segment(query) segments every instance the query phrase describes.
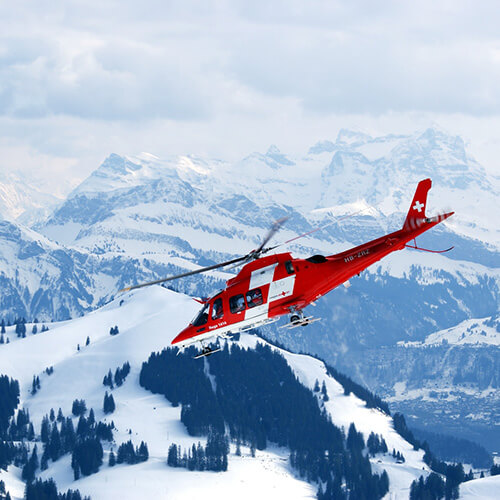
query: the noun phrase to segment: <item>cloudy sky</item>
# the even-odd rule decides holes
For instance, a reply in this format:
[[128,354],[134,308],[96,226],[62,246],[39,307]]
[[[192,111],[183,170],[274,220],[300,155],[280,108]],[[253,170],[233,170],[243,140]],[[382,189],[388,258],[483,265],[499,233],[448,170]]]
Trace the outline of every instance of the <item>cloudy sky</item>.
[[500,9],[498,1],[360,1],[270,0],[262,1],[74,0],[0,1],[0,168],[2,172],[30,172],[61,183],[88,175],[110,152],[133,154],[145,151],[161,156],[190,153],[236,159],[256,150],[265,151],[271,142],[290,154],[302,154],[319,139],[334,139],[340,127],[353,128],[373,134],[412,132],[434,124],[464,137],[472,152],[491,172],[499,172],[500,140]]

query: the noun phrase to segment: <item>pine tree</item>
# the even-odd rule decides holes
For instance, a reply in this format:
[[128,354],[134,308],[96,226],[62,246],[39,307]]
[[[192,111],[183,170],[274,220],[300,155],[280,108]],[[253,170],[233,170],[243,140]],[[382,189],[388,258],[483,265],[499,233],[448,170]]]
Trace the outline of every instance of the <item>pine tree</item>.
[[37,446],[35,445],[31,456],[24,466],[22,472],[22,479],[29,483],[33,481],[35,477],[35,472],[38,467]]
[[74,416],[78,416],[83,415],[85,414],[87,410],[85,401],[82,399],[80,400],[76,399],[73,401],[72,408],[72,413]]
[[74,466],[72,461],[72,465],[74,473],[74,479],[75,481],[80,479],[80,468],[78,464],[78,463],[75,462]]
[[50,411],[49,416],[49,420],[52,422],[56,421],[55,420],[55,413],[53,408],[51,408]]
[[23,337],[23,333],[25,336],[26,331],[25,322],[24,324],[23,319],[19,318],[17,320],[16,318],[15,325],[16,325],[15,332],[18,338],[19,338]]
[[72,451],[75,445],[76,441],[76,433],[74,429],[73,420],[68,416],[65,421],[64,448],[66,452]]
[[120,368],[118,367],[115,372],[114,379],[116,386],[119,387],[122,385],[123,381],[122,374]]
[[329,399],[327,392],[326,386],[324,380],[321,388],[321,392],[323,399],[323,401],[327,402]]
[[118,449],[116,462],[119,464],[124,463],[133,464],[137,463],[137,455],[133,445],[130,440],[121,444]]
[[90,344],[90,340],[89,336],[87,336],[86,343],[85,345],[88,346]]
[[32,334],[37,334],[38,332],[37,326],[35,323],[32,328]]
[[89,427],[87,421],[87,419],[83,416],[85,415],[80,415],[76,430],[76,435],[80,438],[82,439],[86,437],[89,431]]
[[0,335],[0,344],[4,344],[5,342],[4,335],[3,331]]
[[49,439],[50,428],[49,419],[47,415],[45,415],[42,420],[41,429],[41,440],[43,443],[47,443]]
[[381,446],[380,450],[382,453],[386,453],[388,452],[388,448],[385,440],[382,436],[381,439]]
[[35,395],[37,392],[37,385],[36,378],[37,377],[33,376],[32,386],[31,393],[33,395]]
[[196,470],[202,471],[206,469],[206,462],[205,451],[200,442],[198,442],[197,449],[197,459]]
[[1,334],[5,334],[6,333],[5,324],[5,320],[2,318],[0,325],[0,332]]
[[42,471],[46,470],[48,467],[48,457],[49,459],[48,452],[48,448],[46,444],[40,463],[40,467]]
[[104,413],[107,414],[113,413],[115,409],[115,404],[114,399],[112,394],[110,395],[106,392],[104,397],[103,408]]
[[346,440],[348,448],[352,451],[356,451],[360,453],[364,448],[365,445],[362,433],[358,432],[353,422],[352,424],[351,422],[348,432],[347,440]]
[[172,467],[178,467],[179,465],[178,454],[178,450],[177,445],[173,443],[174,444],[171,444],[168,450],[167,460],[167,464]]
[[109,369],[108,374],[104,376],[103,381],[103,385],[108,386],[112,389],[114,388],[113,383],[113,375],[110,368],[110,371]]
[[140,462],[147,461],[149,457],[149,453],[147,445],[144,441],[141,441],[141,443],[139,447],[138,457]]
[[35,434],[34,427],[32,422],[30,422],[28,426],[28,430],[27,437],[28,441],[33,441],[35,438]]
[[62,447],[61,444],[60,435],[56,424],[54,424],[52,428],[49,444],[48,443],[49,451],[49,455],[52,460],[55,461],[61,456]]
[[57,416],[57,421],[60,422],[64,421],[64,417],[62,411],[62,410],[63,409],[59,408]]
[[102,445],[98,439],[92,437],[83,440],[76,445],[72,457],[72,465],[76,477],[77,471],[85,476],[98,472],[100,466],[102,465],[103,453]]
[[113,467],[116,463],[116,459],[113,450],[111,450],[109,457],[109,461],[108,463],[109,467]]

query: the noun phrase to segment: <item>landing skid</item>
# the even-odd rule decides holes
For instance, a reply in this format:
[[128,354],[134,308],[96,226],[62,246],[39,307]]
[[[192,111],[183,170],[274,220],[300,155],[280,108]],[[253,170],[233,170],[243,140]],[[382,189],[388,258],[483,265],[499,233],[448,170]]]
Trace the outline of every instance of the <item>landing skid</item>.
[[214,348],[204,347],[201,352],[198,355],[194,356],[194,359],[199,359],[203,357],[209,356],[217,352],[221,351],[221,347]]
[[300,326],[306,326],[310,324],[320,320],[322,318],[308,317],[303,317],[286,324],[280,326],[279,328],[282,329],[286,328],[287,329],[292,329],[296,328]]

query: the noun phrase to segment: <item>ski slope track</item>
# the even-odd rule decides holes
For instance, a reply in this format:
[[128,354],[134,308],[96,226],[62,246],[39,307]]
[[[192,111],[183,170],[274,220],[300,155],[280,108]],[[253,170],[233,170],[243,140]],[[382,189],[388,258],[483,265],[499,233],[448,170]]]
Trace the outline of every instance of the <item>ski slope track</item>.
[[[85,400],[88,408],[94,408],[97,420],[114,421],[115,452],[118,444],[131,438],[135,445],[147,441],[150,457],[147,462],[135,465],[118,465],[113,468],[106,466],[110,446],[105,444],[105,457],[99,473],[74,481],[69,455],[62,457],[41,474],[42,478],[53,477],[61,491],[72,488],[90,495],[93,500],[115,498],[162,498],[189,499],[202,495],[206,498],[296,498],[315,498],[317,487],[296,478],[288,464],[288,450],[271,447],[251,458],[249,450],[244,448],[241,458],[230,453],[228,471],[223,473],[195,472],[167,467],[166,460],[168,447],[173,441],[185,448],[204,439],[189,437],[180,419],[180,407],[174,408],[163,396],[154,395],[140,387],[138,381],[141,366],[151,352],[163,349],[198,309],[198,304],[187,296],[157,286],[126,294],[103,307],[78,319],[49,325],[48,331],[0,345],[0,371],[20,381],[21,389],[21,406],[28,409],[36,430],[40,428],[42,418],[52,407],[56,412],[60,407],[65,415],[70,415],[72,402],[76,398]],[[389,498],[407,498],[411,481],[429,472],[422,460],[422,451],[416,451],[394,430],[391,418],[376,409],[367,409],[365,403],[353,395],[345,396],[343,387],[327,373],[323,362],[309,356],[295,354],[276,348],[283,355],[301,383],[312,390],[316,379],[325,383],[330,398],[328,402],[318,401],[330,414],[334,423],[347,429],[352,421],[366,438],[371,431],[382,435],[391,451],[394,447],[406,457],[405,464],[396,464],[391,455],[379,455],[372,460],[375,472],[388,471],[390,482]],[[117,409],[107,417],[101,409],[106,388],[102,383],[104,375],[127,361],[131,362],[131,372],[122,386],[112,390]],[[21,498],[20,470],[10,466],[8,471],[0,474],[14,498]],[[259,337],[243,334],[239,342],[242,347],[252,350],[258,342],[265,343]],[[30,392],[33,375],[40,376],[41,388],[33,397]],[[118,324],[120,334],[109,336],[109,328]],[[44,368],[54,366],[53,375],[44,374]],[[86,337],[90,336],[90,344],[85,346]],[[7,335],[13,337],[12,326]]]

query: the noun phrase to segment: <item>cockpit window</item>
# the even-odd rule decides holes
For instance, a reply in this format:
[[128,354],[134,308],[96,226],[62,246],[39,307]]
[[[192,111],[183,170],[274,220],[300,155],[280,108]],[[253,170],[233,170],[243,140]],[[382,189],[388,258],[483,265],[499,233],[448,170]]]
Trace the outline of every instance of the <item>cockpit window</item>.
[[295,272],[294,269],[292,262],[289,260],[284,262],[285,266],[285,267],[288,274],[293,274]]
[[241,294],[237,294],[239,295],[234,296],[229,299],[229,304],[231,313],[236,314],[234,313],[239,313],[245,309],[245,305],[244,296]]
[[212,311],[212,319],[217,320],[215,319],[219,319],[223,317],[223,311],[222,298],[219,298],[214,301]]
[[260,288],[255,288],[257,289],[249,290],[246,294],[246,299],[248,307],[251,308],[262,304],[263,303],[263,299],[262,292]]
[[209,304],[205,304],[193,321],[192,324],[194,326],[201,326],[206,324],[208,320],[208,316]]

